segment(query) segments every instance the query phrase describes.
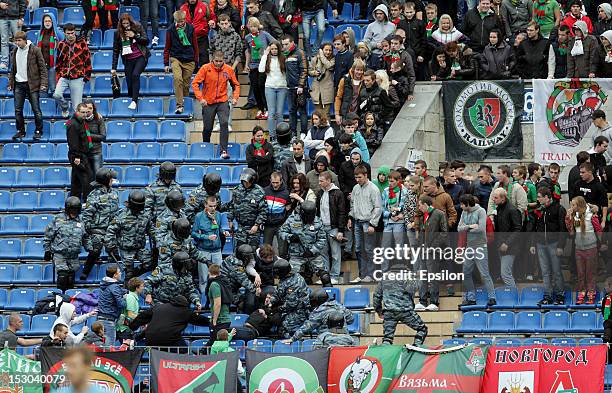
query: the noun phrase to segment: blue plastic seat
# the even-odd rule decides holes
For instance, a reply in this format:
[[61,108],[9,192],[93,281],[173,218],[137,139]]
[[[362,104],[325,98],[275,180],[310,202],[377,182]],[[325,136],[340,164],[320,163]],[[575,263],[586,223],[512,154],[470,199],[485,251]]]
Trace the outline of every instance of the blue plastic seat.
[[18,191],[13,193],[12,198],[11,211],[32,211],[36,209],[38,197],[37,191]]
[[214,162],[224,163],[231,162],[237,162],[241,154],[241,150],[242,146],[238,143],[228,143],[227,152],[230,156],[230,159],[224,159],[220,157],[221,153],[220,145],[217,145],[217,150],[215,155],[211,161]]
[[52,215],[41,214],[39,215],[33,215],[30,220],[29,227],[25,234],[32,235],[43,235],[47,226],[51,223],[53,219]]
[[273,348],[273,352],[276,353],[292,353],[297,351],[294,351],[294,344],[299,344],[299,341],[298,341],[291,343],[285,343],[281,340],[278,340],[274,342]]
[[149,77],[147,93],[148,95],[157,96],[166,96],[174,94],[173,85],[173,77],[170,73],[170,75],[154,75]]
[[17,175],[16,171],[14,168],[6,167],[4,168],[0,168],[0,188],[11,188],[15,183]]
[[21,257],[22,259],[31,260],[42,260],[44,256],[44,243],[42,238],[30,238],[25,241],[24,251]]
[[231,197],[231,192],[230,190],[226,188],[222,188],[219,193],[220,199],[222,203],[227,203],[230,201]]
[[581,346],[585,346],[598,345],[603,344],[603,339],[599,337],[586,337],[588,338],[583,338],[578,341],[578,345]]
[[244,340],[233,340],[231,341],[230,342],[230,347],[232,348],[240,354],[240,359],[243,360],[245,359],[246,349],[246,344]]
[[69,149],[67,143],[58,143],[55,148],[54,153],[54,155],[52,159],[52,162],[57,163],[68,163],[68,153]]
[[17,267],[14,282],[17,284],[38,284],[43,278],[43,272],[42,265],[38,264],[22,264]]
[[463,313],[463,318],[461,324],[461,326],[456,329],[457,333],[482,333],[487,327],[487,313],[482,311],[472,311],[470,312]]
[[493,339],[491,338],[487,338],[482,337],[478,338],[474,338],[469,341],[471,344],[476,345],[492,345],[493,343]]
[[109,97],[113,96],[112,85],[112,81],[111,83],[112,77],[110,76],[99,76],[94,79],[93,85],[93,91],[95,96],[100,97]]
[[164,116],[167,118],[191,118],[193,115],[193,99],[189,97],[184,97],[184,110],[182,114],[175,114],[176,106],[176,100],[173,96],[169,101],[169,106],[167,111]]
[[72,298],[75,297],[80,294],[86,294],[91,293],[91,291],[87,289],[79,288],[72,288],[74,289],[69,289],[65,291],[65,294],[70,297]]
[[[92,60],[92,68],[93,72],[110,72],[112,65],[112,51],[99,51],[93,53]],[[96,93],[96,89],[94,85],[94,93]]]
[[[8,298],[8,290],[5,288],[0,288],[0,308],[4,309],[6,305]],[[3,329],[5,328],[3,327],[2,327]]]
[[[40,98],[39,100],[40,108],[45,119],[52,119],[56,117],[57,117],[57,106],[55,100],[52,98]],[[33,118],[33,111],[31,117]]]
[[213,172],[217,173],[221,176],[223,185],[231,183],[230,166],[220,165],[211,165],[207,167],[207,173],[213,173]]
[[545,338],[535,337],[531,337],[523,340],[523,345],[545,345],[549,343],[549,340]]
[[[2,108],[2,112],[0,113],[0,117],[4,119],[14,119],[15,117],[15,113],[14,100],[4,100],[3,103]],[[24,106],[24,117],[27,117],[27,110],[29,105],[29,101],[25,101]]]
[[53,144],[49,143],[35,143],[30,146],[28,155],[25,161],[29,163],[48,163],[53,162],[54,153],[55,149]]
[[[164,67],[163,56],[163,51],[151,51],[151,55],[148,60],[145,70],[149,72],[154,71],[163,71]],[[161,42],[166,37],[163,35],[159,37],[160,39],[160,46],[162,45]]]
[[520,309],[524,309],[539,308],[537,303],[541,301],[544,295],[544,288],[537,286],[533,286],[529,287],[522,288],[519,305],[518,303],[514,308]]
[[131,122],[127,121],[120,120],[118,121],[110,121],[106,123],[107,131],[106,142],[120,142],[135,141],[131,136],[132,126]]
[[[231,180],[230,181],[227,185],[236,185],[240,184],[240,176],[242,172],[248,166],[244,165],[237,165],[233,167]],[[224,184],[226,184],[225,182],[224,180]]]
[[30,188],[36,188],[40,186],[42,179],[42,173],[41,168],[33,167],[26,167],[24,168],[20,168],[16,178],[15,187]]
[[22,235],[26,233],[28,229],[29,225],[29,220],[27,215],[7,215],[3,217],[2,216],[0,234],[5,235]]
[[571,321],[570,326],[568,332],[575,333],[591,333],[597,331],[597,314],[593,311],[575,311],[571,316]]
[[31,15],[32,19],[28,27],[41,27],[42,23],[43,16],[46,14],[52,14],[55,18],[56,21],[59,21],[58,14],[58,9],[54,7],[42,7],[35,9]]
[[0,162],[5,163],[21,163],[25,161],[28,155],[28,148],[27,144],[21,143],[8,143],[4,145],[2,152],[2,156],[0,158]]
[[491,308],[495,309],[512,309],[518,302],[518,292],[516,288],[504,287],[500,287],[495,289],[496,295],[497,304]]
[[9,80],[5,77],[0,77],[0,96],[5,96],[8,91]]
[[163,116],[163,100],[160,98],[141,98],[138,103],[137,112],[137,116],[143,118],[158,118]]
[[116,29],[110,29],[105,31],[102,43],[101,44],[100,49],[103,49],[108,50],[113,48],[114,38],[114,34],[115,36]]
[[152,120],[143,120],[134,122],[133,129],[130,140],[133,141],[141,141],[152,142],[157,141],[158,137],[158,126],[156,121]]
[[52,122],[51,129],[49,138],[49,142],[55,143],[66,142],[66,134],[65,121],[61,120],[63,121],[57,121],[53,123]]
[[109,162],[129,162],[133,160],[134,154],[134,144],[129,142],[118,142],[110,145],[108,152],[108,157],[105,159]]
[[[15,124],[14,122],[6,121],[1,121],[0,124],[0,142],[6,143],[8,142],[12,142],[12,137],[15,133],[16,131]],[[0,114],[1,116],[1,112],[0,110]],[[0,80],[2,80],[1,77]]]
[[[145,95],[145,91],[147,86],[148,80],[147,76],[142,75],[139,77],[140,85],[140,91],[141,95]],[[128,91],[127,78],[122,78],[121,83],[121,90],[122,92],[126,92]]]
[[56,319],[56,315],[42,314],[40,315],[35,315],[32,317],[30,331],[30,335],[45,335],[49,334]]
[[47,190],[42,192],[41,192],[38,206],[35,210],[42,211],[55,211],[62,210],[64,206],[65,198],[65,192],[61,190]]
[[266,352],[270,353],[272,352],[273,344],[272,340],[264,339],[254,339],[256,340],[251,340],[247,342],[247,348],[250,349],[262,352]]
[[178,120],[165,120],[160,124],[159,134],[157,140],[161,142],[184,142],[186,137],[186,125],[184,121]]
[[349,333],[352,334],[361,334],[362,331],[361,326],[361,314],[356,313],[355,315],[354,313],[354,318],[353,322],[346,327]]
[[163,144],[161,156],[161,161],[182,162],[187,158],[187,154],[188,148],[186,143],[182,142],[169,142]]
[[499,338],[495,340],[495,345],[497,346],[510,347],[517,346],[521,346],[523,341],[519,338]]
[[[45,298],[52,295],[59,295],[64,294],[62,290],[58,288],[42,288],[37,290],[36,289],[36,293],[35,300],[37,301]],[[46,266],[45,264],[43,267]]]
[[110,99],[106,98],[93,98],[92,100],[94,103],[96,107],[97,112],[102,116],[104,117],[108,117],[110,110]]
[[10,191],[4,191],[0,190],[0,212],[5,212],[9,210],[10,209],[11,201],[11,195]]
[[454,346],[463,345],[467,342],[465,339],[455,338],[453,339],[448,339],[443,341],[443,345],[448,346]]
[[89,46],[90,50],[93,49],[98,50],[102,44],[103,39],[103,35],[101,30],[99,29],[92,29],[92,34],[90,38]]
[[576,346],[578,341],[574,338],[562,337],[556,337],[558,338],[553,338],[550,343],[551,345],[558,346]]
[[202,162],[202,163],[211,161],[214,155],[214,145],[211,143],[206,143],[203,142],[199,143],[192,143],[190,146],[188,159],[187,157],[186,162]]
[[[110,117],[117,118],[132,118],[136,116],[137,110],[133,110],[128,108],[131,102],[131,98],[117,98],[112,100],[112,106],[111,110]],[[140,100],[141,103],[144,100]]]
[[13,282],[14,277],[15,273],[15,269],[13,264],[0,264],[0,284],[9,284]]
[[43,279],[42,284],[46,284],[48,285],[54,283],[55,279],[54,278],[54,272],[53,265],[51,264],[45,264],[43,270]]
[[45,169],[43,179],[42,186],[46,188],[53,187],[66,187],[70,185],[70,175],[68,167],[50,167]]
[[568,330],[569,328],[570,314],[566,311],[551,311],[544,314],[543,321],[542,332],[551,333],[562,333]]
[[484,288],[476,288],[475,292],[475,296],[476,304],[467,306],[460,306],[461,311],[465,312],[468,311],[483,310],[487,308],[488,294]]
[[602,295],[600,291],[596,291],[596,298],[595,296],[594,304],[589,304],[585,303],[581,304],[576,304],[576,301],[578,296],[578,292],[577,291],[574,297],[573,295],[573,300],[571,306],[572,309],[595,309],[595,307],[601,305],[602,299],[601,300],[601,295]]
[[489,314],[488,328],[484,330],[484,332],[499,333],[509,333],[514,327],[514,313],[505,311],[497,311]]
[[64,9],[62,24],[62,26],[68,23],[72,23],[76,26],[82,26],[85,22],[85,17],[84,13],[83,8],[79,7],[69,7]]
[[[321,42],[332,42],[333,40],[334,34],[335,32],[333,27],[331,26],[327,26],[323,35],[323,41]],[[311,29],[310,42],[313,46],[319,33],[317,29]],[[345,6],[347,5],[346,3]]]
[[134,165],[126,168],[124,174],[123,178],[122,185],[132,187],[143,187],[149,184],[150,176],[150,169],[148,166],[144,166]]
[[204,169],[202,166],[192,165],[184,165],[179,167],[176,180],[181,186],[197,186],[202,184],[202,180],[204,175]]
[[6,308],[9,310],[22,311],[29,311],[34,307],[35,303],[35,291],[32,289],[12,289],[9,293],[9,295]]
[[158,161],[161,155],[161,145],[156,142],[138,143],[136,154],[132,161],[137,162],[154,162]]
[[81,280],[80,277],[83,272],[84,266],[85,265],[81,265],[77,271],[75,275],[76,278],[76,282],[82,284],[88,284],[99,283],[100,281],[99,279],[98,281],[99,273],[100,275],[98,265],[94,265],[92,269],[85,280]]
[[365,287],[358,287],[356,288],[347,288],[344,292],[344,300],[343,302],[344,306],[350,309],[359,309],[366,308],[370,306],[370,293],[369,288]]
[[51,124],[49,120],[43,120],[43,134],[40,140],[34,141],[33,136],[36,129],[35,122],[30,122],[26,123],[26,132],[27,136],[21,141],[31,143],[38,143],[49,142],[49,140],[51,129]]
[[338,303],[342,303],[341,300],[341,292],[339,288],[337,287],[326,287],[324,288],[323,288],[328,295],[330,299],[335,299]]
[[249,316],[250,315],[244,314],[234,314],[232,315],[231,316],[231,326],[234,327],[243,327],[245,323]]
[[205,348],[206,345],[208,341],[208,339],[195,339],[197,340],[193,340],[190,344],[190,352],[193,354],[199,354],[200,350],[200,349]]
[[561,310],[569,308],[573,303],[574,305],[573,295],[572,297],[573,293],[571,290],[565,290],[564,293],[565,297],[565,301],[564,304],[556,304],[542,305],[541,308],[542,309],[557,310]]
[[534,333],[540,331],[541,327],[541,313],[538,311],[522,311],[517,313],[515,326],[512,332],[519,333]]
[[121,6],[119,11],[119,15],[126,13],[130,14],[135,21],[140,21],[140,8],[136,6]]

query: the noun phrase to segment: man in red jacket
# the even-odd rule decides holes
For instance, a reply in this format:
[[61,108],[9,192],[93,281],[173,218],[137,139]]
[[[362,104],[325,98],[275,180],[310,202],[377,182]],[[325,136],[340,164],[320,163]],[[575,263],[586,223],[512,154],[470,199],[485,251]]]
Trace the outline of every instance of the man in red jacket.
[[186,22],[194,26],[199,50],[199,59],[198,63],[201,67],[209,62],[209,41],[208,39],[209,25],[214,25],[216,18],[213,12],[206,3],[200,0],[189,0],[181,6],[181,10],[185,12],[186,16]]
[[581,20],[585,22],[587,26],[589,34],[592,34],[593,30],[592,22],[588,16],[582,14],[582,9],[583,5],[581,0],[573,0],[567,3],[570,11],[566,13],[565,17],[560,25],[567,25],[570,29],[570,33],[573,38],[574,32],[573,27],[576,21]]

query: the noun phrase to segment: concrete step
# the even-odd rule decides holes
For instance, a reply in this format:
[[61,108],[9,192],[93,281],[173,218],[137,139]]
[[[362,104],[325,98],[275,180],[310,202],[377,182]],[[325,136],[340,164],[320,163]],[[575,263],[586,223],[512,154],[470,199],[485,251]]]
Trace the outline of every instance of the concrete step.
[[[461,312],[457,311],[447,311],[429,312],[426,311],[418,313],[421,318],[426,324],[435,323],[450,323],[461,320]],[[383,321],[376,313],[372,313],[370,319],[370,325],[378,324],[382,324]]]

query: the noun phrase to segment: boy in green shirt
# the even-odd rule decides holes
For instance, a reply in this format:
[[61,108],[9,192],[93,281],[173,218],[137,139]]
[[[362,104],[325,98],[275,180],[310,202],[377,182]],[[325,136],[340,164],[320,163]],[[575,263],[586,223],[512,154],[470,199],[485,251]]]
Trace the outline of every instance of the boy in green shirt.
[[229,306],[232,301],[230,288],[226,288],[223,284],[223,281],[220,276],[220,266],[216,264],[211,264],[209,267],[209,277],[207,293],[208,304],[209,304],[211,313],[210,324],[210,338],[206,346],[211,348],[216,339],[217,334],[221,329],[230,329],[230,317]]
[[117,332],[117,336],[118,340],[133,339],[134,332],[127,325],[135,319],[139,312],[139,297],[144,289],[144,281],[138,277],[134,277],[129,280],[127,285],[129,292],[126,296],[126,307],[122,312],[117,322],[116,330]]

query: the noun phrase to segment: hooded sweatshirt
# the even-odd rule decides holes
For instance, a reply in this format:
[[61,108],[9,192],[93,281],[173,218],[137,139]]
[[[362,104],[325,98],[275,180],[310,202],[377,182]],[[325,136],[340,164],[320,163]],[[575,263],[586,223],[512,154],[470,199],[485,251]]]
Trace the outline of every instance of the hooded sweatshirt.
[[[384,189],[388,187],[388,176],[390,172],[390,167],[386,165],[382,165],[379,169],[376,178],[371,181],[380,189],[381,193],[385,190]],[[381,183],[378,178],[379,174],[384,174],[385,176],[385,181]]]
[[[64,39],[64,34],[60,29],[54,14],[49,12],[48,14],[44,14],[41,20],[41,29],[38,35],[38,39],[36,45],[40,48],[46,63],[49,68],[54,67],[57,53],[56,49],[58,43]],[[46,15],[49,15],[52,21],[52,27],[50,30],[46,30],[43,24],[43,20]]]
[[[373,10],[372,15],[375,20],[367,26],[367,28],[363,40],[372,52],[376,52],[381,53],[381,50],[377,46],[383,39],[395,32],[396,25],[389,21],[389,13],[386,5],[380,4]],[[382,11],[385,15],[384,21],[382,22],[377,21],[375,15],[377,11]]]
[[356,166],[350,159],[342,163],[338,175],[338,179],[340,183],[340,188],[346,196],[353,191],[352,190],[356,183],[354,172],[355,168],[359,165],[363,166],[367,169],[368,173],[368,179],[372,178],[371,177],[371,169],[369,164],[363,161],[363,157],[359,148],[355,147],[350,151],[350,156],[359,155],[360,159],[359,163]]
[[63,303],[60,308],[59,317],[55,321],[52,326],[50,330],[49,336],[53,339],[53,329],[56,325],[60,323],[68,326],[69,330],[68,335],[66,339],[66,345],[69,346],[79,344],[82,340],[85,334],[86,333],[82,332],[76,335],[72,332],[71,328],[72,324],[77,325],[85,322],[89,315],[85,314],[78,317],[72,318],[75,311],[75,306],[70,303]]
[[327,158],[323,155],[319,155],[315,160],[313,164],[313,169],[309,171],[306,175],[306,177],[309,182],[310,188],[315,195],[320,189],[319,180],[319,173],[316,168],[317,168],[317,163],[322,163],[325,165],[325,169],[330,173],[332,177],[332,181],[335,185],[339,187],[338,177],[333,171],[329,170],[329,164]]
[[581,21],[585,22],[589,32],[590,34],[593,30],[593,26],[590,18],[587,16],[581,14],[578,18],[574,17],[571,12],[568,12],[562,20],[561,25],[567,25],[570,29],[570,34],[573,38],[574,34],[574,33],[573,29],[574,25],[577,21]]
[[100,286],[100,293],[98,303],[98,315],[102,317],[110,318],[115,320],[119,318],[121,312],[126,306],[126,302],[123,296],[127,291],[123,288],[122,284],[113,278],[107,276],[102,279]]
[[600,19],[595,22],[593,33],[594,36],[602,35],[606,31],[612,29],[612,6],[608,3],[603,3],[598,6],[598,10],[601,9],[603,10],[607,18],[603,20]]
[[[467,240],[466,245],[470,247],[486,246],[487,242],[486,231],[486,211],[477,203],[474,207],[469,207],[467,211],[462,211],[457,230],[459,232],[467,232]],[[477,223],[479,228],[473,229],[468,228],[468,225],[472,225]]]
[[[579,20],[574,23],[574,28],[578,29],[582,32],[583,36],[581,40],[576,37],[572,37],[569,42],[568,47],[570,51],[567,61],[567,77],[572,78],[586,78],[591,73],[595,74],[598,70],[598,65],[599,45],[597,39],[590,35],[586,24],[584,20]],[[578,41],[581,41],[580,45],[576,45]]]

